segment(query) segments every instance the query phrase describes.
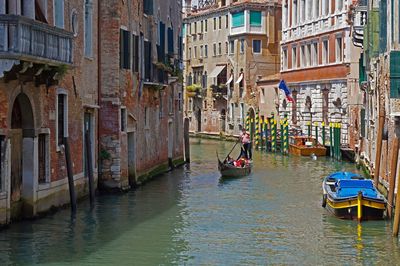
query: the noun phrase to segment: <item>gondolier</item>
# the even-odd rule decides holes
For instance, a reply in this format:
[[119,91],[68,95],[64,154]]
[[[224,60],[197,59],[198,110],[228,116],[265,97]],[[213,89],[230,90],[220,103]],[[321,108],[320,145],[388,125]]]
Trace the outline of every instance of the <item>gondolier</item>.
[[246,158],[247,159],[251,160],[252,158],[251,144],[250,135],[246,130],[247,129],[243,128],[241,133],[240,136],[240,140],[243,146],[244,151],[244,155]]

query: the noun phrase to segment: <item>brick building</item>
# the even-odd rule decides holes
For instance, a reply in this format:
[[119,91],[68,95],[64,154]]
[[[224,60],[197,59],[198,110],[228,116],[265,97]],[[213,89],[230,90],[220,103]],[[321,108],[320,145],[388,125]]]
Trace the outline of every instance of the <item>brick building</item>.
[[101,174],[100,184],[107,189],[123,189],[141,182],[149,175],[166,170],[170,167],[183,161],[183,154],[182,75],[180,70],[182,50],[181,43],[182,7],[180,1],[170,0],[138,0],[122,1],[114,0],[110,1],[102,1],[100,5],[100,81],[99,92],[100,104],[99,135]]
[[[279,72],[279,52],[281,7],[278,1],[215,1],[208,5],[200,6],[190,12],[184,20],[185,28],[185,70],[186,86],[191,89],[185,93],[187,97],[185,110],[191,122],[191,130],[212,133],[238,134],[240,129],[244,126],[246,113],[250,111],[254,116],[258,106],[256,81],[261,77],[271,75]],[[193,84],[198,84],[194,89]]]
[[90,136],[95,179],[97,179],[97,144],[98,98],[97,17],[97,1],[85,0],[58,1],[32,0],[0,0],[0,148],[1,152],[0,183],[0,225],[24,217],[31,217],[41,212],[49,210],[51,206],[59,206],[70,202],[69,196],[63,138],[68,137],[71,149],[72,168],[78,197],[87,194],[88,189],[85,164],[84,129],[88,130]]
[[337,122],[342,124],[342,142],[343,148],[355,149],[358,144],[358,134],[354,127],[353,121],[356,121],[359,114],[358,110],[360,103],[358,80],[358,61],[360,53],[360,48],[353,45],[350,33],[350,26],[348,18],[350,5],[354,1],[330,0],[283,0],[282,6],[281,76],[287,83],[291,90],[296,103],[282,106],[285,97],[281,93],[281,103],[280,108],[281,114],[288,113],[292,127],[297,127],[306,133],[307,124],[316,122],[320,125],[323,121],[327,126],[330,122]]

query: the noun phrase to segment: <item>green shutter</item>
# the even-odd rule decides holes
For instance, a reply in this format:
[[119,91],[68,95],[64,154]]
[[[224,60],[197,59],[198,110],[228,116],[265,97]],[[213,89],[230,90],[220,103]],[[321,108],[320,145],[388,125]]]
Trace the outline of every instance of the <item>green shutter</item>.
[[365,137],[366,136],[365,132],[366,134],[365,129],[365,109],[361,109],[360,114],[361,131],[361,137]]
[[361,53],[359,61],[359,82],[360,84],[365,81],[367,81],[366,78],[366,73],[364,63],[364,55],[365,54]]
[[234,13],[232,13],[232,27],[240,27],[244,26],[244,11],[240,12]]
[[387,23],[388,25],[387,16],[387,0],[382,0],[380,1],[379,16],[380,25],[379,36],[379,52],[382,53],[386,52],[387,40]]
[[262,17],[261,15],[261,11],[250,11],[250,25],[253,26],[261,26],[261,21]]
[[392,51],[390,54],[390,98],[400,98],[400,51]]

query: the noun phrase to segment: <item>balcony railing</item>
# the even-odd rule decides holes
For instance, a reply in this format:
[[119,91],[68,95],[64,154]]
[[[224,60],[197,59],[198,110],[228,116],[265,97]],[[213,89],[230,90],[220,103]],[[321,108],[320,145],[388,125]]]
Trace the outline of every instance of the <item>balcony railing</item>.
[[45,63],[51,65],[68,64],[66,65],[72,64],[73,33],[24,17],[15,15],[0,15],[0,59],[6,59],[21,60],[38,63]]

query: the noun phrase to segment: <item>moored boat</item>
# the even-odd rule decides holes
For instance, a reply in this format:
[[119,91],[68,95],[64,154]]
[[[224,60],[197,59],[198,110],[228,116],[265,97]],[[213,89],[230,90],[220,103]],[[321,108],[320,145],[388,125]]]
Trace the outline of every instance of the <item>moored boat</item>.
[[386,201],[383,195],[377,191],[372,180],[363,178],[363,177],[357,174],[349,172],[336,172],[326,177],[323,181],[323,196],[322,205],[336,216],[340,218],[347,219],[368,220],[383,219],[384,217],[386,206]]
[[309,156],[313,154],[317,156],[326,156],[327,149],[322,145],[318,143],[318,142],[315,138],[307,136],[295,136],[288,139],[290,140],[289,153],[302,156]]

